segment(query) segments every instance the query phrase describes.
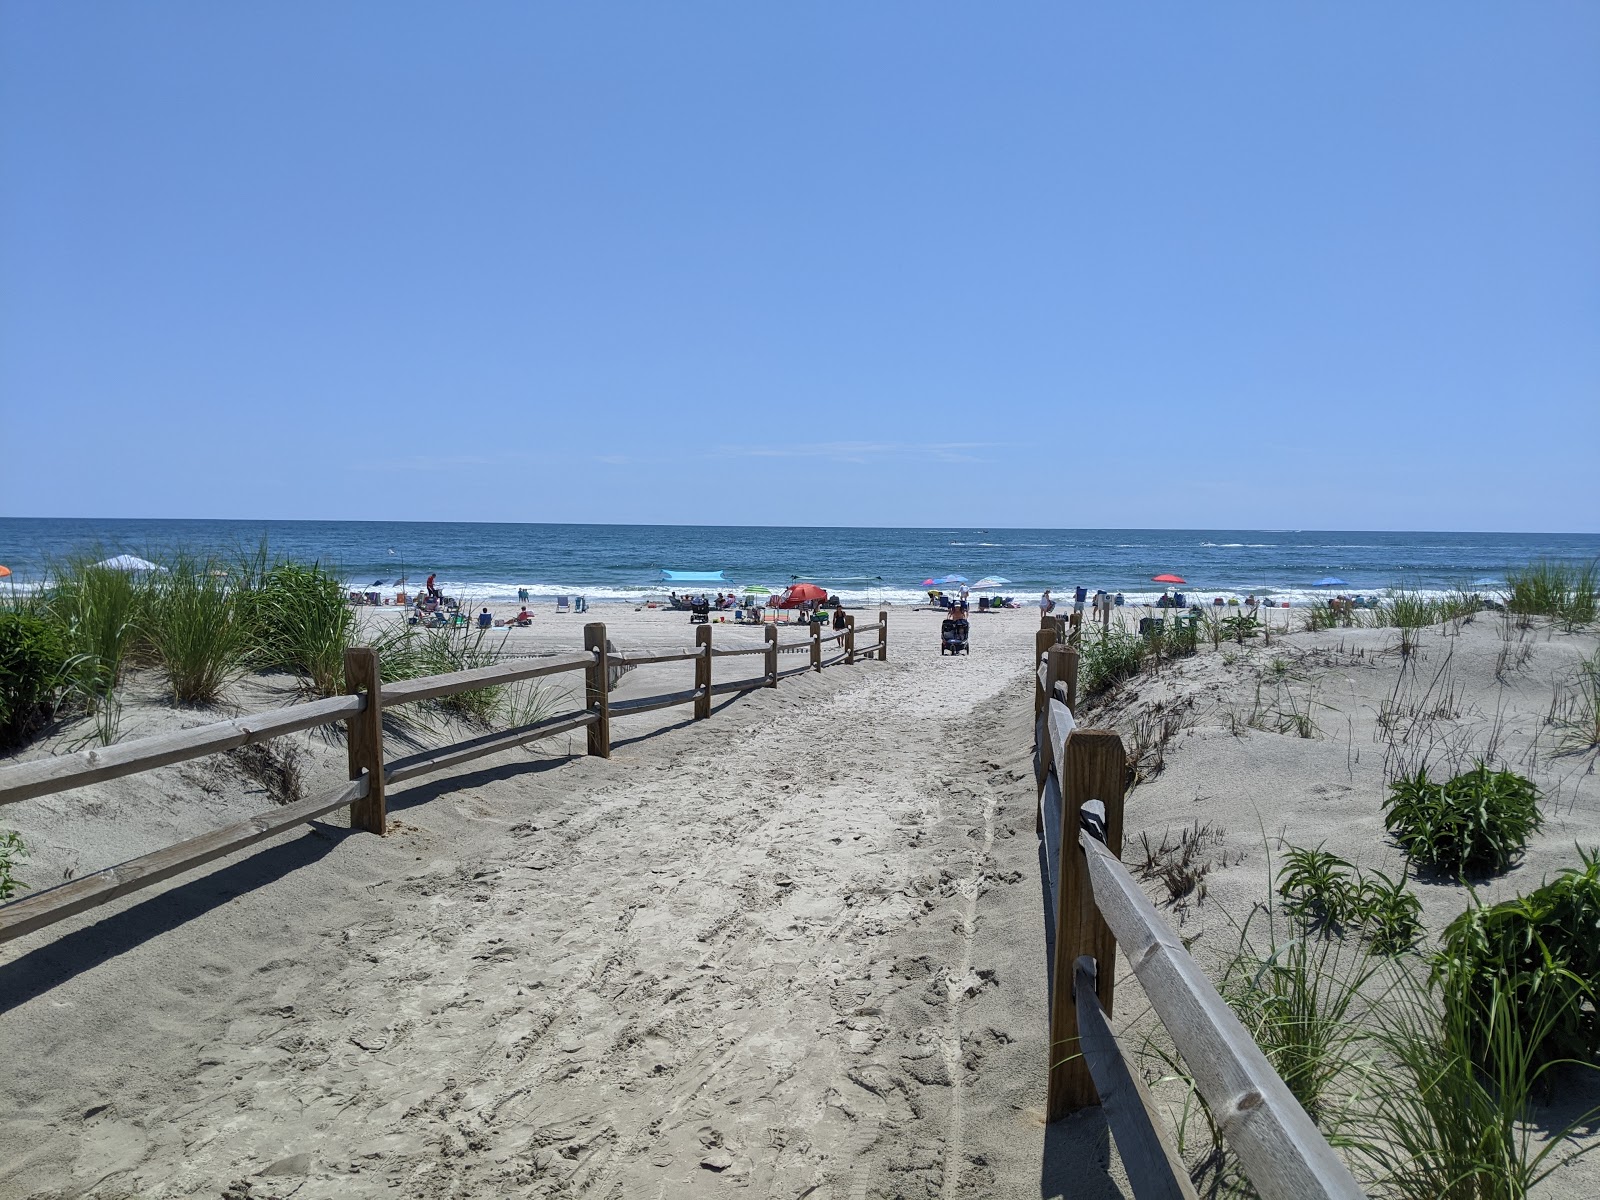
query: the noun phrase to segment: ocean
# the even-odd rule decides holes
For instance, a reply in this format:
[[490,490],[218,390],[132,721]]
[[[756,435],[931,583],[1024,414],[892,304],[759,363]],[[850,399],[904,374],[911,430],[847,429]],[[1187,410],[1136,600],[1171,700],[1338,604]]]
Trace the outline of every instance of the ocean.
[[[13,586],[30,587],[47,575],[51,558],[79,552],[131,553],[155,559],[180,547],[230,556],[266,540],[274,553],[331,565],[351,587],[392,593],[403,578],[414,591],[431,572],[447,593],[484,603],[515,600],[520,587],[539,597],[582,593],[592,602],[635,601],[667,594],[661,570],[724,571],[730,588],[759,584],[776,591],[799,579],[817,582],[854,604],[925,600],[924,580],[954,574],[1008,579],[1000,592],[1032,600],[1047,586],[1059,596],[1077,585],[1123,592],[1129,604],[1151,600],[1163,590],[1150,577],[1169,572],[1186,579],[1189,597],[1263,595],[1294,603],[1338,591],[1370,593],[1400,584],[1437,592],[1464,585],[1489,592],[1509,567],[1544,557],[1585,563],[1600,557],[1600,535],[1262,530],[1073,530],[1051,529],[761,527],[392,522],[69,519],[0,517],[0,562],[11,568]],[[1318,589],[1313,583],[1329,576],[1347,586]]]

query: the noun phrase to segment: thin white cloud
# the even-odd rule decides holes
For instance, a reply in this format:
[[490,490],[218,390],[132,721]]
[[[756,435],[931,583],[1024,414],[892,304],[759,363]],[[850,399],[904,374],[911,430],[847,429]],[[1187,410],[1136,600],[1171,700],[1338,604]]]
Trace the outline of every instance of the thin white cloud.
[[841,441],[776,445],[723,445],[708,451],[708,458],[794,459],[821,459],[843,463],[860,464],[883,459],[908,459],[951,463],[960,462],[972,463],[987,461],[973,452],[995,447],[1001,443],[971,442],[911,443],[899,442]]

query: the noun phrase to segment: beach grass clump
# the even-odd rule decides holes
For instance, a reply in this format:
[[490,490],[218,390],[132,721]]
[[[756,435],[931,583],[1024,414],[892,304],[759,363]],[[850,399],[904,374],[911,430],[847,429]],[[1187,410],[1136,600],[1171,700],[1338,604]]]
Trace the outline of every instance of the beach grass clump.
[[1587,658],[1580,660],[1574,683],[1570,689],[1558,686],[1547,720],[1556,730],[1558,752],[1564,754],[1583,754],[1600,748],[1600,648]]
[[1385,806],[1385,826],[1411,862],[1454,876],[1505,871],[1525,848],[1528,837],[1542,826],[1539,788],[1528,779],[1507,770],[1493,771],[1481,759],[1474,768],[1442,783],[1428,778],[1425,766],[1392,782]]
[[51,564],[49,585],[42,591],[44,609],[64,633],[73,658],[72,684],[92,711],[114,705],[114,692],[128,663],[150,659],[151,651],[145,631],[153,586],[152,575],[109,568],[89,555],[78,555]]
[[1120,681],[1138,674],[1146,652],[1146,644],[1140,636],[1117,623],[1107,629],[1095,629],[1082,639],[1080,650],[1080,676],[1085,695],[1091,696],[1104,691]]
[[284,560],[263,568],[257,560],[244,562],[239,573],[241,614],[251,633],[250,661],[257,670],[290,672],[304,679],[307,690],[320,698],[344,693],[344,655],[356,637],[356,616],[346,602],[338,578],[319,563],[303,564]]
[[[452,673],[491,665],[499,660],[505,641],[503,633],[498,643],[490,644],[490,631],[479,628],[448,628],[411,629],[379,646],[380,671],[385,681]],[[506,715],[507,687],[495,686],[466,691],[428,702],[427,708],[472,725],[488,729],[500,724]]]
[[1238,948],[1223,971],[1219,991],[1308,1115],[1323,1129],[1343,1127],[1346,1118],[1338,1111],[1346,1106],[1351,1091],[1344,1083],[1361,1058],[1363,990],[1377,974],[1379,963],[1351,951],[1339,940],[1294,936],[1280,941],[1275,935],[1263,953],[1253,946],[1247,921]]
[[1509,611],[1523,617],[1544,616],[1557,620],[1570,629],[1594,623],[1597,617],[1597,593],[1600,589],[1600,559],[1583,564],[1541,558],[1520,568],[1511,568],[1506,571],[1507,595],[1506,606]]
[[174,702],[181,704],[214,704],[220,699],[224,688],[243,668],[252,634],[237,593],[215,559],[194,557],[180,552],[152,589],[142,628],[167,679]]
[[[1558,1130],[1541,1129],[1534,1115],[1535,1100],[1550,1087],[1549,1073],[1564,1064],[1540,1053],[1569,1010],[1569,998],[1555,991],[1523,993],[1503,975],[1488,976],[1481,987],[1463,988],[1458,964],[1450,962],[1425,985],[1402,973],[1384,1004],[1374,1007],[1376,1044],[1384,1066],[1368,1075],[1369,1092],[1362,1100],[1361,1134],[1351,1142],[1383,1194],[1416,1200],[1521,1200],[1553,1172],[1596,1144],[1574,1152],[1566,1139],[1594,1116],[1592,1112]],[[1447,997],[1441,1015],[1435,991]],[[1592,1064],[1572,1062],[1579,1069],[1593,1069]]]
[[0,611],[0,751],[20,745],[55,718],[62,701],[72,662],[65,633],[58,625],[36,611]]

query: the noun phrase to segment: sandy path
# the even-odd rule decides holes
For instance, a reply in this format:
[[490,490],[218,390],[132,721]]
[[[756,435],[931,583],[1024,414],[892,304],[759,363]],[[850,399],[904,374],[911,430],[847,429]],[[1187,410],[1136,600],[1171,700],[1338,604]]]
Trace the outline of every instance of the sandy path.
[[[1028,614],[981,623],[977,655],[939,659],[934,614],[897,614],[891,661],[801,677],[722,706],[712,720],[624,744],[612,762],[505,757],[475,774],[395,792],[396,833],[383,841],[332,830],[308,833],[54,943],[36,936],[0,967],[7,1044],[28,1046],[0,1090],[1,1196],[701,1196],[736,1187],[772,1197],[1040,1195],[1044,980],[1028,746]],[[1079,1173],[1107,1151],[1092,1122],[1072,1144]]]

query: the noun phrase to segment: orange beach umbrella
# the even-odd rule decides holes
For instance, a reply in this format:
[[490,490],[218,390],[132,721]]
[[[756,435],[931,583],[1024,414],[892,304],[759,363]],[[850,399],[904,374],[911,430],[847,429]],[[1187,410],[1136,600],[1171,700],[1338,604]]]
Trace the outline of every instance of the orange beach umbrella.
[[1182,585],[1187,583],[1185,579],[1174,574],[1163,574],[1152,577],[1153,582],[1168,584]]
[[0,564],[0,578],[9,577],[12,573],[10,568]]

